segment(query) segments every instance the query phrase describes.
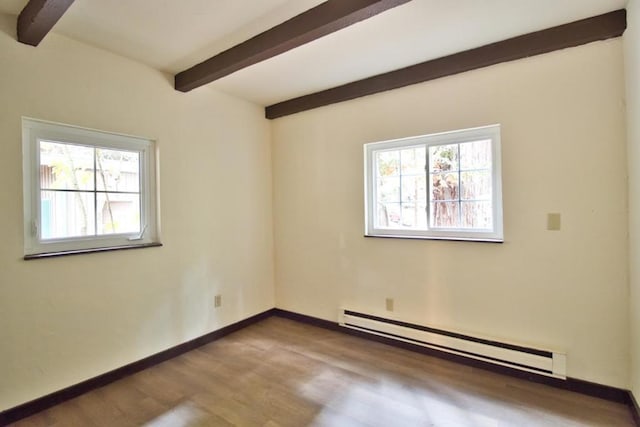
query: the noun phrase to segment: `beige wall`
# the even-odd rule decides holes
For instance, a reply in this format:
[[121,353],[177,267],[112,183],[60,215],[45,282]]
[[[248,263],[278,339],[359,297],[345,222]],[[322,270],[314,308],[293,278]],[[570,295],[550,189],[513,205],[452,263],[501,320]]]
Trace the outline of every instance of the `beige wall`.
[[627,106],[627,128],[628,150],[629,180],[629,214],[630,265],[631,308],[631,388],[636,398],[640,397],[640,86],[638,80],[640,73],[640,2],[636,0],[630,0],[627,6],[627,15],[628,27],[624,35],[627,94],[626,102]]
[[[0,222],[0,411],[142,358],[270,308],[274,307],[270,126],[259,107],[205,88],[184,95],[172,89],[171,78],[137,63],[51,33],[37,49],[14,41],[15,17],[0,16]],[[162,238],[165,247],[23,262],[21,139],[21,119],[22,115],[76,125],[155,138],[159,146]],[[223,294],[223,307],[213,310],[213,295]]]
[[[568,353],[568,376],[624,388],[628,387],[629,347],[626,148],[625,139],[622,40],[616,39],[508,63],[323,108],[275,120],[273,130],[274,210],[276,245],[276,299],[278,307],[334,321],[341,306],[384,315],[384,297],[395,297],[395,317],[414,322]],[[363,143],[490,124],[501,123],[505,244],[363,238]],[[562,213],[562,231],[546,231],[546,213]]]

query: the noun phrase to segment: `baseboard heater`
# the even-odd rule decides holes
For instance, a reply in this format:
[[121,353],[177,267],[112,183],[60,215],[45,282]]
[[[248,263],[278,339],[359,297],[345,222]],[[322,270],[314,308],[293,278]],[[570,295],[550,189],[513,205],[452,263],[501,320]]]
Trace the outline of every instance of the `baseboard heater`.
[[384,337],[491,363],[547,376],[566,379],[566,354],[545,350],[531,348],[462,334],[363,313],[341,309],[339,322],[341,326]]

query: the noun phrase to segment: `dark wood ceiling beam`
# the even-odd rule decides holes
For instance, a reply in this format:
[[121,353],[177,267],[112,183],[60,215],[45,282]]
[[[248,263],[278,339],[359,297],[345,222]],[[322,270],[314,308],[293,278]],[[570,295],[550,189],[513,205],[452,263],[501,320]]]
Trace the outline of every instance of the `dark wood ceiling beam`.
[[182,72],[178,73],[175,77],[175,88],[180,91],[186,92],[211,82],[239,70],[290,50],[351,25],[376,15],[384,11],[408,2],[411,0],[329,0],[299,15]]
[[513,38],[429,61],[315,93],[285,101],[266,107],[265,114],[268,119],[273,119],[320,107],[415,84],[480,68],[593,42],[621,36],[626,28],[626,10],[622,9],[613,12]]
[[38,45],[63,15],[75,0],[30,0],[19,15],[17,23],[17,31],[18,41],[34,46]]

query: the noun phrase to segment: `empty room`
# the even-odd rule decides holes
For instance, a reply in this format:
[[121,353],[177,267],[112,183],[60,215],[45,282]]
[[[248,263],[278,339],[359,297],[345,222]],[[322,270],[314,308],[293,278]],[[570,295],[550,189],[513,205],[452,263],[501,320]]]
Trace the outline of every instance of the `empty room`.
[[640,40],[640,0],[181,0],[0,0],[0,426],[627,426],[640,425]]

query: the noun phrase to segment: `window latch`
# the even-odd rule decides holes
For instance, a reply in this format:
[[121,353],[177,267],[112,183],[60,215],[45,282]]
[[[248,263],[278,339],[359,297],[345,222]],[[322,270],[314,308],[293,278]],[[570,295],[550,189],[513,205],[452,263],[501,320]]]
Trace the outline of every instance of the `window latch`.
[[130,241],[142,240],[143,237],[147,227],[146,223],[145,225],[141,231],[137,236],[134,236],[127,239]]

